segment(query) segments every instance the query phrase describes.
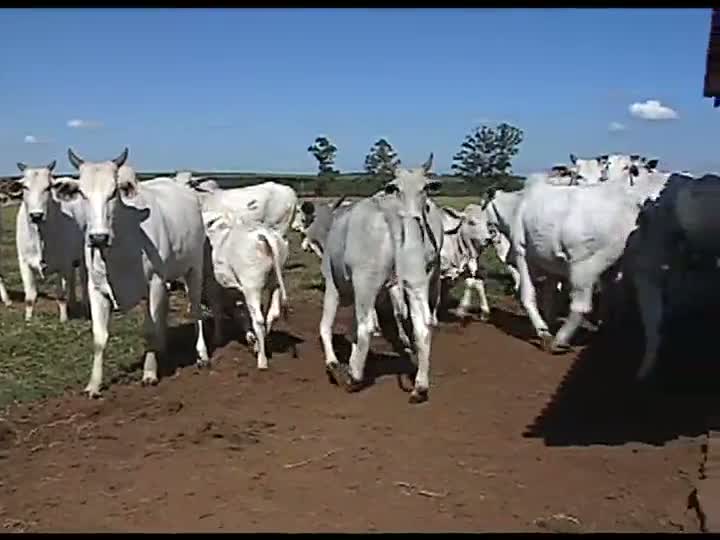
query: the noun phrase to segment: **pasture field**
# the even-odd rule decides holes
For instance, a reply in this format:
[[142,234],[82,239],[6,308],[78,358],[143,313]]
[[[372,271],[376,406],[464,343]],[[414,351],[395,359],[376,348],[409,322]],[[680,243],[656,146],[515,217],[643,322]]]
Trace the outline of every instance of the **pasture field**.
[[[383,340],[374,338],[368,364],[370,387],[350,395],[327,381],[318,334],[323,287],[316,256],[300,251],[298,234],[291,232],[291,253],[284,271],[291,307],[289,319],[280,321],[270,337],[269,371],[258,373],[252,353],[228,327],[228,340],[212,351],[213,365],[208,371],[185,366],[193,357],[194,328],[185,320],[185,292],[172,293],[169,339],[171,365],[157,387],[142,388],[139,384],[143,346],[141,310],[113,315],[106,354],[105,391],[100,401],[78,395],[89,378],[91,338],[90,321],[74,318],[64,325],[59,324],[52,281],[42,284],[35,320],[24,323],[22,290],[14,246],[15,206],[2,207],[4,227],[0,265],[15,304],[0,309],[0,525],[8,531],[104,532],[277,531],[281,532],[446,531],[664,532],[698,530],[698,521],[685,506],[696,477],[706,413],[715,398],[638,390],[631,378],[637,365],[638,345],[630,328],[622,339],[585,334],[574,353],[549,357],[531,342],[530,324],[514,300],[505,295],[507,276],[492,252],[486,255],[491,323],[444,321],[433,333],[430,401],[413,407],[396,382],[396,374],[408,371]],[[350,347],[340,334],[349,329],[349,310],[341,307],[336,324],[336,348],[345,359]],[[475,198],[439,198],[439,202],[461,208]]]

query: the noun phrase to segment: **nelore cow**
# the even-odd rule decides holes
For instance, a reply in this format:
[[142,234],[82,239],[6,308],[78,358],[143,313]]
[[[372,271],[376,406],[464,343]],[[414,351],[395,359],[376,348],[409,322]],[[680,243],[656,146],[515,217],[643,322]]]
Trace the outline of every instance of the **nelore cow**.
[[89,275],[88,287],[93,337],[93,364],[91,376],[85,391],[92,398],[100,395],[103,376],[103,357],[108,338],[108,326],[112,307],[126,312],[146,298],[145,333],[147,343],[142,380],[143,385],[158,383],[157,361],[166,351],[166,334],[168,303],[166,282],[181,278],[187,283],[191,308],[190,313],[197,326],[196,350],[198,366],[206,366],[210,361],[202,332],[201,303],[204,249],[206,238],[199,201],[192,191],[170,180],[156,179],[139,183],[131,167],[125,165],[129,151],[126,147],[121,155],[113,160],[92,162],[83,160],[69,148],[68,155],[70,162],[79,172],[79,180],[67,179],[52,185],[59,199],[65,201],[80,200],[87,220],[85,231],[85,258]]
[[[265,342],[274,322],[281,314],[287,312],[288,299],[281,271],[288,257],[288,242],[275,230],[260,224],[248,224],[227,212],[205,212],[203,216],[210,244],[210,257],[206,256],[205,279],[207,298],[212,310],[215,323],[215,343],[219,343],[222,338],[222,324],[223,314],[227,305],[234,306],[239,302],[248,312],[252,328],[246,330],[246,341],[253,345],[257,356],[257,368],[263,370],[268,368]],[[272,290],[267,315],[262,312],[263,294],[268,284]]]
[[78,200],[65,201],[58,199],[56,192],[57,187],[73,179],[63,178],[54,179],[53,172],[56,164],[55,160],[46,167],[30,167],[23,163],[17,164],[23,176],[17,183],[22,195],[22,201],[16,215],[16,245],[18,264],[23,285],[25,300],[25,320],[31,320],[37,297],[36,275],[42,279],[51,275],[57,276],[57,298],[60,322],[66,322],[68,318],[68,295],[71,306],[75,304],[76,287],[75,274],[77,268],[80,273],[83,310],[87,311],[87,273],[84,257],[83,238],[86,221],[82,203]]
[[288,229],[293,221],[297,204],[297,195],[291,187],[273,182],[266,182],[256,185],[240,188],[217,190],[208,194],[202,201],[203,212],[232,212],[246,223],[258,223],[266,226],[278,232],[282,237],[286,237]]
[[[613,278],[630,233],[634,230],[640,209],[647,199],[655,197],[664,183],[664,177],[657,177],[631,166],[627,172],[634,180],[632,184],[621,182],[603,182],[595,185],[565,186],[553,186],[541,181],[530,182],[522,192],[511,229],[512,247],[520,277],[520,299],[547,351],[558,352],[568,349],[570,340],[586,315],[591,312],[593,291],[601,278]],[[570,314],[553,339],[546,322],[537,310],[534,282],[540,276],[567,280],[569,284]]]
[[[393,311],[399,326],[407,324],[412,328],[412,347],[417,356],[418,369],[410,399],[410,403],[420,403],[428,399],[432,324],[431,301],[431,283],[435,276],[439,279],[439,254],[442,247],[442,232],[438,239],[429,223],[429,193],[440,184],[428,177],[432,162],[432,156],[422,167],[415,169],[398,168],[393,179],[386,186],[383,193],[360,201],[332,221],[322,261],[325,290],[320,332],[327,372],[350,392],[362,387],[372,328],[372,312],[381,289],[392,283],[391,289],[400,293],[393,301]],[[353,344],[348,369],[339,363],[332,346],[332,326],[339,305],[354,305]]]

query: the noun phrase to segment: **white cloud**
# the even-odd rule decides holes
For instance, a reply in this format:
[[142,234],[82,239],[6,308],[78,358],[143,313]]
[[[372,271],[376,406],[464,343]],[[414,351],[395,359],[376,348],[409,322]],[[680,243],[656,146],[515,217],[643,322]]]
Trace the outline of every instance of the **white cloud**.
[[29,134],[24,137],[24,142],[28,144],[45,144],[49,142],[51,142],[47,139],[42,139],[33,135]]
[[102,123],[96,121],[77,119],[72,119],[67,122],[67,126],[71,128],[92,128],[101,127]]
[[678,118],[678,113],[673,109],[663,105],[657,100],[646,100],[648,101],[632,103],[629,107],[629,111],[631,115],[644,120],[670,120]]
[[609,124],[608,128],[610,132],[617,132],[624,131],[627,129],[625,125],[619,122],[614,121]]

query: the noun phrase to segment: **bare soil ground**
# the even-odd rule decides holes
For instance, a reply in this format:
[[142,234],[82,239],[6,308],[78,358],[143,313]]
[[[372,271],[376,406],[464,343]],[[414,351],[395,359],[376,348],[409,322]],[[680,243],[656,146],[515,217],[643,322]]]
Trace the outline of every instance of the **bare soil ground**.
[[[317,295],[304,301],[274,332],[269,372],[257,372],[251,352],[233,340],[217,351],[214,367],[207,372],[185,367],[153,388],[114,384],[98,402],[72,395],[14,407],[0,430],[0,522],[9,530],[72,532],[207,531],[637,531],[698,531],[697,520],[685,507],[696,478],[706,414],[718,401],[694,387],[691,392],[682,384],[690,377],[718,375],[698,362],[692,369],[662,369],[664,385],[641,390],[630,378],[638,362],[638,347],[629,330],[622,339],[595,335],[592,344],[565,356],[548,356],[529,342],[529,323],[507,303],[495,306],[491,324],[446,322],[434,333],[430,401],[410,406],[394,375],[404,370],[382,340],[375,341],[368,365],[374,385],[350,395],[327,380],[317,331],[320,304]],[[337,333],[349,324],[348,313],[341,310]],[[192,331],[182,345],[191,347]]]

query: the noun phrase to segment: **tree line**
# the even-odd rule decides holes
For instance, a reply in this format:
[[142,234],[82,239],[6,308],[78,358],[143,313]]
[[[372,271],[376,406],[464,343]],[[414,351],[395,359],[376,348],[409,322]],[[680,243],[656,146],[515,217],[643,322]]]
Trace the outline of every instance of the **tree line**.
[[[515,190],[522,186],[512,174],[512,160],[517,155],[524,136],[523,130],[504,122],[494,126],[482,125],[473,129],[464,139],[459,150],[453,157],[451,168],[454,176],[473,184],[473,188],[481,193],[494,189]],[[374,182],[380,185],[392,178],[394,169],[402,163],[387,138],[380,138],[373,144],[365,158],[364,169],[368,181]],[[325,136],[319,136],[307,150],[318,161],[318,179],[316,190],[318,195],[323,195],[328,185],[340,172],[334,167],[338,148]]]

